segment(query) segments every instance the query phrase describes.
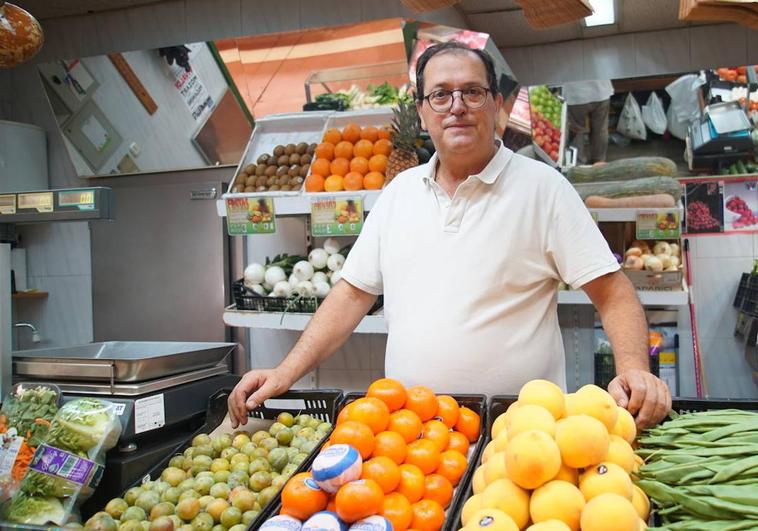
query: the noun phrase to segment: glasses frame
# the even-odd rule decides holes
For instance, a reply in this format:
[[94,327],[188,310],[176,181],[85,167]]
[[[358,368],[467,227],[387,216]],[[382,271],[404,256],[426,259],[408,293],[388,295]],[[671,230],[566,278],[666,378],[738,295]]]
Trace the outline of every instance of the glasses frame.
[[[437,89],[422,97],[421,102],[426,101],[431,109],[435,112],[440,114],[448,112],[452,107],[455,100],[455,92],[459,93],[460,101],[469,109],[477,109],[482,107],[486,104],[488,95],[493,94],[492,90],[486,87],[476,85],[462,89],[455,89],[449,90],[451,97],[449,105],[444,110],[439,110],[431,103],[430,98],[434,92],[441,91],[447,91],[447,89]],[[480,105],[475,105],[473,106],[466,102],[463,96],[463,92],[474,88],[478,88],[485,91],[485,97]]]

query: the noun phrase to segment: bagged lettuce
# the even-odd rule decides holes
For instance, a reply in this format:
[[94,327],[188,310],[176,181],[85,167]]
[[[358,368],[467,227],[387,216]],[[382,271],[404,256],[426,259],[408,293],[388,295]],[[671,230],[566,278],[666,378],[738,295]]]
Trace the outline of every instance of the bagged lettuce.
[[[62,525],[70,519],[73,511],[92,494],[104,472],[105,453],[116,444],[121,432],[121,425],[113,403],[93,398],[82,398],[70,401],[61,407],[52,420],[45,439],[38,447],[20,486],[20,490],[4,508],[3,517],[7,520],[20,523],[51,524]],[[57,510],[59,504],[63,512]]]

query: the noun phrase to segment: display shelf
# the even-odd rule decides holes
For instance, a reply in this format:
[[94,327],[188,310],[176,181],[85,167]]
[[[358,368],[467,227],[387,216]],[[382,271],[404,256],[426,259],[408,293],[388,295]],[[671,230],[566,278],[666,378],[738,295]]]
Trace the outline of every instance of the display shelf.
[[[288,313],[283,315],[278,312],[272,313],[245,311],[239,311],[230,306],[225,311],[223,315],[224,323],[229,326],[252,328],[287,330],[304,330],[313,315],[302,313]],[[387,328],[383,315],[369,315],[363,318],[354,331],[356,333],[370,333],[383,334],[387,332]]]
[[[687,290],[669,291],[652,291],[638,290],[637,292],[643,306],[682,306],[688,304],[689,299]],[[558,292],[558,304],[589,305],[591,301],[585,292],[581,290],[562,290]]]
[[[372,191],[365,191],[328,193],[289,195],[273,196],[274,202],[274,209],[276,216],[286,216],[309,215],[311,212],[311,199],[321,197],[334,197],[345,196],[354,197],[359,196],[363,198],[364,206],[364,210],[368,211],[373,207],[381,192],[380,190]],[[217,212],[220,217],[226,217],[226,208],[224,198],[217,201]],[[270,196],[273,194],[263,194],[261,196]]]
[[12,294],[12,300],[38,299],[48,298],[48,292],[40,291],[28,291],[24,292],[17,292]]
[[597,222],[636,222],[638,212],[670,212],[673,210],[683,211],[683,207],[680,201],[675,207],[669,208],[593,208],[587,209],[592,213],[597,215]]

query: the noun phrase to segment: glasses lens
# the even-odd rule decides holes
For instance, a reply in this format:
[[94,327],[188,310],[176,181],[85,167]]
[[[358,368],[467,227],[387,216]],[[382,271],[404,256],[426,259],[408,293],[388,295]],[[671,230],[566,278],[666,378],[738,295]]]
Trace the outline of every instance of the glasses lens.
[[434,110],[439,111],[446,111],[450,107],[452,100],[452,92],[445,90],[438,90],[431,93],[428,99],[431,106]]
[[463,99],[467,106],[472,107],[478,107],[484,104],[487,95],[487,91],[481,87],[472,87],[462,91],[462,95]]

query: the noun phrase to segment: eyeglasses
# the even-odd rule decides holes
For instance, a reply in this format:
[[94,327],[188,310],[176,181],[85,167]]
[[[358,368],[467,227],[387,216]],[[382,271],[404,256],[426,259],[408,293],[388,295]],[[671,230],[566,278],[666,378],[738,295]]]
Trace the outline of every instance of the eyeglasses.
[[455,92],[459,93],[462,100],[468,108],[473,109],[482,107],[486,102],[488,93],[492,91],[488,89],[480,86],[475,86],[462,89],[456,89],[452,90],[442,89],[435,90],[421,99],[428,102],[433,111],[440,113],[448,112],[453,104]]

